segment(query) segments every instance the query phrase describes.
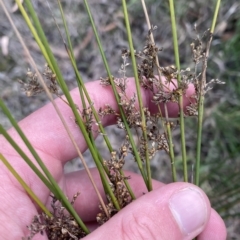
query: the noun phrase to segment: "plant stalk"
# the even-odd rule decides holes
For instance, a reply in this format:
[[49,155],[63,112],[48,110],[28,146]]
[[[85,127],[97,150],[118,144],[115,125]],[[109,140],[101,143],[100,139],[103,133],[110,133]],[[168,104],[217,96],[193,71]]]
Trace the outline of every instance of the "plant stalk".
[[197,145],[196,158],[195,177],[195,184],[199,186],[200,182],[200,168],[201,154],[202,134],[203,112],[204,114],[204,100],[206,81],[206,77],[207,63],[209,55],[210,48],[212,40],[218,14],[220,6],[221,0],[217,0],[215,8],[214,15],[211,28],[209,35],[210,33],[209,39],[207,43],[205,55],[203,59],[202,69],[200,85],[199,99],[198,102],[198,118],[197,139]]
[[150,162],[149,154],[148,150],[146,126],[146,121],[145,116],[142,99],[141,92],[140,83],[139,83],[137,67],[135,56],[135,51],[133,45],[132,37],[131,34],[131,30],[129,22],[127,8],[126,1],[122,0],[122,4],[125,21],[125,23],[127,31],[128,40],[131,56],[132,63],[133,67],[135,81],[139,106],[139,108],[141,116],[141,126],[143,134],[144,142],[146,167],[147,171],[147,180],[148,184],[147,185],[148,191],[151,191],[152,189],[151,169]]
[[[181,89],[178,90],[180,90],[179,95],[179,102],[178,100],[179,108],[180,125],[181,137],[181,143],[182,157],[183,169],[184,177],[184,181],[187,182],[188,180],[187,161],[186,151],[185,134],[184,112],[183,107],[183,93]],[[178,72],[177,77],[178,87],[179,89],[181,85],[180,66],[179,54],[178,45],[177,33],[175,16],[174,3],[174,1],[173,0],[169,0],[169,5],[171,18],[171,22],[173,39],[174,50],[175,60],[176,67]]]

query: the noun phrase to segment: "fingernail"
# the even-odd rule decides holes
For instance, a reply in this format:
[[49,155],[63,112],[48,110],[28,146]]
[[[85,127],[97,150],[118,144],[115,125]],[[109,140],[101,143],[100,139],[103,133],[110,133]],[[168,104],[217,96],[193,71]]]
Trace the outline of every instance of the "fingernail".
[[204,200],[204,198],[202,194],[198,189],[192,188],[185,188],[176,193],[171,196],[170,201],[170,208],[173,215],[181,230],[184,235],[187,235],[196,231],[202,227],[206,221],[207,219],[207,206]]

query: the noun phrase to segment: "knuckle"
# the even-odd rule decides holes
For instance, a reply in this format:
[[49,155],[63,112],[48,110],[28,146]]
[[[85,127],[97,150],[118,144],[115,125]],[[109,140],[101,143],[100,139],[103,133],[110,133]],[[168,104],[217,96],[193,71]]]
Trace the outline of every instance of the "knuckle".
[[122,229],[123,239],[127,240],[130,239],[132,240],[137,239],[139,240],[144,239],[157,239],[157,236],[154,234],[157,232],[156,229],[157,226],[155,224],[147,215],[139,214],[139,212],[135,212],[133,211],[129,216],[128,214],[128,219],[123,219],[122,224]]

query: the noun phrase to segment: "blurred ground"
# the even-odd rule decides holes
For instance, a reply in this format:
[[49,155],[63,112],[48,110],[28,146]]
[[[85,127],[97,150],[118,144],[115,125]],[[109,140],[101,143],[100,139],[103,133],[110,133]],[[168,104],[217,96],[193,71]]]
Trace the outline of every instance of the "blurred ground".
[[[205,114],[203,145],[202,185],[212,199],[213,204],[226,218],[229,234],[228,239],[240,239],[239,224],[239,211],[234,210],[239,206],[239,199],[231,188],[239,191],[239,185],[233,186],[239,174],[240,165],[239,152],[239,146],[237,134],[240,130],[239,125],[239,114],[240,90],[239,62],[240,46],[240,3],[236,0],[224,0],[222,4],[211,50],[208,73],[208,79],[218,78],[228,83],[224,86],[216,86],[207,96]],[[17,79],[25,79],[29,65],[22,48],[1,8],[0,10],[0,94],[16,119],[20,120],[45,104],[48,100],[44,93],[28,99],[21,91]],[[85,82],[91,81],[106,76],[105,72],[83,3],[76,0],[62,1],[79,69]],[[113,76],[117,76],[121,63],[121,49],[128,47],[120,1],[89,0],[106,56],[109,61]],[[211,25],[214,5],[215,1],[211,0],[206,3],[200,0],[190,1],[178,0],[176,4],[176,12],[178,24],[178,30],[182,68],[193,67],[189,45],[196,34],[193,30],[193,24],[197,24],[199,34],[203,34]],[[158,27],[154,34],[158,46],[164,49],[159,55],[161,65],[166,66],[174,63],[171,33],[171,28],[167,1],[159,1],[147,0],[147,5],[152,24]],[[34,5],[70,90],[77,86],[74,73],[64,48],[59,32],[52,19],[46,2],[34,0]],[[128,2],[134,44],[137,51],[141,50],[145,43],[148,30],[144,19],[144,15],[139,1],[132,0]],[[12,16],[40,70],[43,70],[45,62],[25,24],[19,11],[15,11]],[[171,181],[170,164],[167,156],[161,155],[153,160],[154,177],[166,183]],[[195,119],[189,119],[186,129],[186,141],[190,168],[194,157],[194,153],[196,134],[196,123]],[[107,132],[117,150],[122,133],[113,127],[108,127]],[[55,3],[49,3],[60,29],[64,32],[58,8]],[[66,166],[66,171],[72,171],[82,167],[77,159]],[[99,137],[97,143],[103,155],[107,157],[104,144]],[[9,123],[0,111],[0,123],[9,128]],[[89,167],[93,165],[90,154],[86,151],[85,156],[89,163]],[[125,168],[137,170],[133,163],[129,162]],[[180,145],[176,140],[175,145],[176,154],[180,153]],[[14,4],[10,1],[5,1],[10,10]],[[175,130],[174,138],[179,140],[179,131]],[[218,198],[223,198],[222,205],[218,203]],[[232,196],[226,195],[230,188]],[[236,179],[231,178],[230,174],[236,176]],[[180,165],[180,154],[177,161]],[[232,202],[228,202],[231,196]],[[7,40],[10,44],[5,44]]]

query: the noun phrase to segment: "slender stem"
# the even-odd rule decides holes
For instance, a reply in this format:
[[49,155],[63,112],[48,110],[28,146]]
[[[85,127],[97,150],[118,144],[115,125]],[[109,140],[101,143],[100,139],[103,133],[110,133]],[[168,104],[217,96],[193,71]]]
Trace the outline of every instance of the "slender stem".
[[201,76],[199,93],[198,106],[198,112],[197,139],[197,145],[196,160],[195,179],[195,184],[198,185],[199,185],[200,168],[201,154],[202,134],[203,112],[204,114],[204,96],[205,94],[204,89],[206,85],[206,78],[207,62],[209,54],[210,47],[212,39],[212,35],[210,32],[210,38],[207,44],[206,51],[203,61],[202,70]]
[[72,55],[73,57],[73,48],[71,42],[70,35],[68,29],[66,20],[64,14],[62,7],[61,1],[59,0],[57,0],[58,2],[59,9],[61,13],[62,20],[64,25],[64,27],[66,34],[69,48]]
[[221,3],[221,0],[217,0],[215,8],[214,15],[211,27],[210,29],[210,33],[213,33],[214,31],[217,19],[217,18],[219,11]]
[[0,158],[4,164],[17,180],[20,183],[27,193],[43,211],[44,212],[50,217],[53,215],[50,212],[41,201],[36,195],[30,188],[17,172],[15,170],[5,157],[0,153]]
[[195,176],[195,184],[198,185],[199,185],[200,168],[201,152],[202,133],[202,124],[203,120],[204,104],[204,96],[202,96],[199,98],[198,107],[198,116],[197,133],[197,146],[196,159]]
[[31,15],[34,22],[38,31],[39,36],[45,47],[48,53],[49,58],[52,64],[53,70],[56,73],[58,82],[61,87],[68,102],[73,112],[79,127],[84,137],[95,162],[97,166],[102,179],[105,181],[105,185],[109,191],[109,195],[112,199],[113,203],[116,208],[116,209],[120,210],[120,208],[116,198],[115,197],[108,183],[107,179],[103,170],[102,164],[99,160],[98,155],[95,150],[89,137],[88,138],[88,133],[86,130],[85,125],[82,118],[80,116],[76,107],[75,103],[74,103],[67,86],[64,80],[56,60],[53,55],[45,35],[38,18],[36,14],[30,1],[26,0],[25,2]]
[[[85,89],[85,94],[89,103],[90,107],[92,110],[96,120],[97,120],[100,129],[102,129],[101,133],[103,133],[103,134],[106,139],[106,143],[109,148],[112,149],[111,145],[100,122],[96,111],[86,90],[81,76],[77,69],[76,61],[74,57],[73,50],[70,38],[68,29],[64,15],[60,1],[58,0],[59,7],[61,12],[62,19],[64,23],[65,32],[67,36],[68,42],[68,46],[66,44],[59,28],[56,21],[55,22],[59,30],[60,35],[62,36],[62,40],[65,46],[65,48],[68,54],[75,72],[76,78],[78,85],[80,96],[81,97],[82,109],[86,110],[87,108],[86,102],[84,96],[84,91]],[[95,144],[94,143],[94,138],[92,132],[90,131],[88,136],[94,148],[96,153],[98,153],[98,157],[104,169],[108,176],[109,176],[109,174],[108,170],[103,164],[102,158],[97,149]],[[86,116],[86,124],[89,120],[89,117],[86,113],[85,118]],[[55,19],[53,15],[54,21]],[[69,45],[70,49],[68,48]],[[106,192],[106,187],[105,190]],[[107,212],[106,213],[108,216]]]
[[[186,151],[185,136],[184,114],[183,107],[183,95],[182,90],[178,89],[180,90],[179,95],[179,102],[178,100],[180,115],[180,122],[181,140],[182,160],[183,165],[184,181],[187,182],[188,180],[187,161]],[[178,88],[180,88],[181,83],[180,68],[179,52],[178,47],[177,31],[176,26],[175,13],[174,6],[174,2],[173,0],[169,0],[170,13],[171,17],[172,32],[173,38],[174,51],[176,68],[177,68],[178,72],[177,77],[178,84]]]
[[[180,70],[180,60],[179,55],[178,42],[177,33],[176,22],[175,15],[174,2],[173,0],[169,0],[170,13],[171,21],[172,30],[173,40],[174,51],[175,61],[176,67],[179,72]],[[178,86],[178,88],[181,82],[181,77],[179,73],[177,76]]]
[[135,56],[135,51],[133,45],[132,37],[131,34],[131,30],[129,22],[127,9],[126,2],[125,0],[122,0],[122,4],[125,21],[126,29],[127,29],[128,41],[130,49],[131,57],[133,68],[135,80],[136,87],[139,105],[139,108],[141,116],[141,126],[143,134],[144,142],[145,153],[145,157],[147,172],[148,183],[147,187],[150,192],[152,190],[152,186],[151,171],[149,154],[148,150],[146,126],[146,121],[145,116],[142,99],[141,92],[140,83],[139,83],[137,67]]
[[[173,146],[174,147],[172,139],[171,127],[168,118],[168,111],[166,105],[167,104],[164,104],[165,112],[165,117],[167,121],[166,124],[167,128],[167,132],[165,126],[163,126],[165,133],[167,136],[169,147],[169,154],[171,161],[172,178],[175,183],[177,180],[175,162],[174,150]],[[141,0],[145,16],[149,31],[151,31],[151,26],[145,2],[145,0]],[[155,63],[157,67],[158,74],[160,82],[161,82],[161,77],[162,73],[161,73],[159,61],[158,56],[157,54],[155,57]],[[150,34],[151,41],[155,46],[155,42],[152,31]],[[158,105],[159,112],[162,117],[160,106]],[[164,90],[163,88],[163,84],[161,84],[162,90]]]
[[32,24],[30,19],[28,15],[22,5],[21,1],[19,0],[15,0],[24,19],[36,41],[41,51],[41,52],[49,65],[52,70],[53,67],[49,58],[48,53],[44,45],[39,37],[37,32],[33,25]]
[[[41,180],[51,192],[57,195],[57,194],[49,181],[42,173],[33,163],[28,157],[17,144],[10,136],[4,128],[0,124],[0,134],[2,134],[6,139],[24,160],[35,173]],[[1,104],[2,104],[0,100],[0,105],[2,108]],[[26,146],[28,146],[27,143],[26,144],[25,142]],[[7,114],[6,116],[8,117]],[[21,135],[20,136],[21,138]]]
[[[149,31],[151,31],[150,34],[151,41],[153,44],[154,46],[155,44],[155,42],[152,31],[151,30],[152,26],[151,28],[151,24],[149,18],[149,17],[146,6],[145,1],[146,0],[141,0],[143,8],[143,9],[145,16]],[[155,58],[155,62],[156,64],[159,77],[159,82],[161,79],[161,77],[162,73],[161,75],[159,60],[158,55],[156,55]],[[163,86],[163,84],[160,85]]]
[[183,164],[184,180],[186,182],[188,181],[188,177],[187,162],[186,150],[185,137],[185,129],[184,120],[183,103],[183,97],[181,94],[179,97],[180,119],[180,124],[181,140],[182,159]]
[[[98,46],[103,62],[109,78],[114,95],[117,102],[120,113],[120,115],[126,128],[127,134],[130,135],[131,133],[126,120],[122,107],[119,103],[119,99],[117,90],[114,83],[112,74],[111,74],[110,70],[102,45],[100,38],[99,38],[95,23],[87,1],[85,0],[84,1],[85,7],[87,11],[93,30]],[[93,111],[94,116],[99,125],[100,132],[103,133],[103,137],[110,152],[114,151],[113,150],[113,149],[101,123],[101,122],[97,114]],[[137,199],[136,198],[126,178],[125,178],[124,182],[132,198],[133,199]],[[137,153],[137,152],[133,138],[130,138],[130,142],[133,148],[133,152]],[[140,171],[141,173],[144,178],[144,173],[141,169]],[[123,171],[119,171],[121,175],[124,176],[124,175]],[[140,159],[136,161],[140,163]],[[88,94],[85,93],[87,97],[88,99]]]
[[[120,103],[120,101],[117,90],[115,84],[113,80],[113,77],[110,71],[110,69],[105,55],[102,46],[100,39],[98,35],[96,27],[87,1],[85,0],[84,1],[84,3],[89,16],[90,21],[98,44],[99,49],[103,62],[109,78],[114,95],[117,102],[121,118],[123,121],[128,137],[129,135],[129,140],[132,147],[133,153],[135,157],[138,167],[146,185],[147,186],[148,185],[147,180],[147,178],[142,165],[142,162],[139,156],[136,145],[133,138],[129,127],[125,116],[124,111]],[[129,184],[125,185],[128,186],[128,190],[133,193],[131,189],[130,188]],[[135,200],[135,196],[131,196],[134,198]]]
[[[113,150],[111,144],[103,127],[100,120],[96,110],[95,109],[90,97],[85,87],[84,83],[80,74],[77,68],[77,66],[76,61],[74,57],[73,50],[67,25],[64,15],[62,7],[61,2],[58,0],[59,7],[61,12],[62,19],[64,23],[64,26],[67,37],[69,49],[68,48],[65,43],[63,37],[62,38],[63,41],[68,54],[75,72],[76,78],[78,85],[80,93],[81,100],[83,107],[83,109],[86,109],[87,106],[85,102],[84,93],[86,97],[90,107],[92,111],[97,123],[98,123],[99,129],[102,134],[103,137],[110,152]],[[61,33],[59,29],[60,35]],[[92,135],[91,132],[90,135]],[[105,170],[107,170],[106,167]],[[86,117],[88,120],[87,116]]]
[[[49,46],[48,42],[42,29],[41,25],[29,0],[26,0],[27,6],[29,7],[29,11],[32,15],[32,19],[34,19],[35,23],[40,34],[40,38],[44,45],[47,50],[48,55],[51,62],[51,66],[53,67],[53,70],[56,74],[59,81],[59,85],[61,86],[77,120],[80,124],[82,128],[83,135],[87,135],[86,131],[80,117],[78,113],[75,105],[71,97],[68,89],[63,79],[62,75],[53,55]],[[54,191],[56,197],[61,200],[63,204],[69,212],[86,233],[90,233],[88,229],[84,224],[75,211],[73,207],[69,202],[66,197],[62,192],[58,185],[53,178],[44,165],[41,165],[42,168],[49,180],[52,184],[56,191]],[[52,97],[37,68],[24,42],[14,24],[6,9],[5,13],[8,17],[9,21],[11,22],[12,26],[18,37],[26,53],[29,58],[30,62],[36,71],[37,75],[41,82],[46,92],[54,106],[65,127],[67,127],[62,116],[61,116],[60,112],[52,98]],[[91,141],[90,144],[89,149],[93,151],[91,147]],[[73,142],[74,141],[73,137],[70,137]],[[113,200],[114,206],[116,201]],[[68,135],[70,133],[68,129]],[[97,158],[97,155],[93,156]],[[105,179],[106,183],[107,181],[106,177]],[[118,210],[117,206],[116,207]]]
[[201,77],[200,84],[199,94],[198,105],[198,118],[197,139],[197,146],[196,157],[195,178],[195,184],[199,186],[200,176],[200,168],[201,154],[202,134],[203,113],[204,111],[204,96],[205,94],[204,89],[206,85],[206,77],[207,63],[209,55],[210,48],[213,36],[213,34],[219,10],[221,1],[217,0],[215,8],[214,15],[211,28],[209,35],[210,33],[209,39],[207,43],[206,50],[203,60]]
[[168,142],[169,146],[169,153],[171,161],[171,165],[172,175],[173,182],[176,182],[177,180],[176,169],[175,164],[175,160],[173,146],[172,136],[170,123],[169,121],[166,123],[167,127]]
[[[77,222],[87,234],[88,233],[90,232],[78,215],[71,204],[69,202],[67,198],[60,188],[59,186],[51,174],[48,169],[39,156],[25,135],[11,114],[3,103],[4,102],[0,101],[1,105],[1,107],[8,118],[20,136],[23,141],[29,149],[31,153],[41,168],[48,179],[52,186],[53,187],[49,188],[54,190],[52,191],[59,200],[60,198],[62,202],[67,209],[76,220]],[[0,127],[0,129],[3,134],[5,133]]]
[[[175,162],[174,151],[174,147],[172,139],[171,125],[169,120],[168,117],[168,113],[166,104],[165,102],[164,106],[166,122],[166,127],[167,131],[166,130],[165,133],[166,135],[166,131],[167,133],[167,137],[169,148],[169,153],[171,161],[172,178],[175,183],[177,180],[176,171]],[[158,108],[160,109],[160,107],[158,104]]]

